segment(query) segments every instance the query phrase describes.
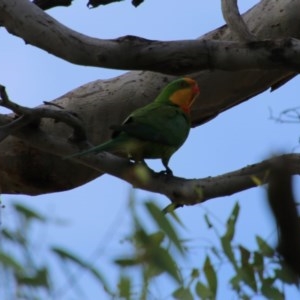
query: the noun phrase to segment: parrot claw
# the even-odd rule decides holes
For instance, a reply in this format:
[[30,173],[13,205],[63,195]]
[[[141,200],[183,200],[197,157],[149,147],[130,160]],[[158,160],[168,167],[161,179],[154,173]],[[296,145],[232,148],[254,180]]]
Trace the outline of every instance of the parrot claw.
[[165,165],[166,168],[165,173],[168,175],[173,176],[173,172],[172,171],[168,166],[169,165]]
[[168,169],[159,172],[158,174],[168,175],[169,176],[173,176],[173,173],[171,169],[170,168],[166,168]]
[[173,173],[171,169],[168,169],[165,171],[167,175],[172,176],[173,176]]

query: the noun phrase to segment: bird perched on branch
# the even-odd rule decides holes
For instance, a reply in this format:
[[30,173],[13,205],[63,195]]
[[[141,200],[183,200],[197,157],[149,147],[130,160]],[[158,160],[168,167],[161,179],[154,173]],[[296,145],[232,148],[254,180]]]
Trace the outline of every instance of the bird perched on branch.
[[161,159],[167,174],[173,174],[168,165],[170,157],[178,150],[185,141],[188,136],[191,127],[190,114],[190,108],[199,93],[199,88],[195,80],[185,77],[176,80],[168,84],[161,92],[153,102],[132,112],[124,121],[121,125],[112,126],[113,132],[112,137],[109,141],[81,152],[68,156],[67,158],[77,157],[93,153],[98,153],[102,151],[106,151],[119,156],[128,158],[136,162],[144,162],[144,159]]

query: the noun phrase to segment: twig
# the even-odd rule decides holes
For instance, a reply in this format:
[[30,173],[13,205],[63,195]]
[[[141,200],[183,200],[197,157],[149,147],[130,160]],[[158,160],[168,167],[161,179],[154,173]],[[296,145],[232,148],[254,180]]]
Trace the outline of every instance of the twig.
[[47,101],[43,101],[44,104],[47,105],[56,107],[62,109],[64,109],[64,107],[56,103],[51,102]]
[[300,107],[295,107],[293,108],[289,108],[281,112],[278,117],[274,116],[272,112],[272,109],[269,108],[270,115],[270,119],[281,123],[288,123],[299,124],[300,122]]
[[[81,121],[78,116],[71,112],[63,110],[59,110],[49,109],[44,107],[30,108],[19,105],[10,100],[7,94],[4,86],[0,85],[0,106],[2,106],[12,110],[16,115],[20,116],[19,118],[4,126],[0,127],[0,141],[1,141],[13,132],[33,122],[39,121],[43,118],[50,118],[64,123],[68,125],[74,129],[74,136],[70,139],[77,141],[83,141],[87,140],[85,130]],[[60,108],[60,107],[53,104],[53,106]]]

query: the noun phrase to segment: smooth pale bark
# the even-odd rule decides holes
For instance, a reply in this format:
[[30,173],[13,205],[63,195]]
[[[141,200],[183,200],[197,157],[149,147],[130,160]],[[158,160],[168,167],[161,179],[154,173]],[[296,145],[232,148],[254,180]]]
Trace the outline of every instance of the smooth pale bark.
[[[43,120],[41,127],[42,132],[57,140],[61,141],[59,149],[54,147],[45,149],[38,139],[34,143],[34,136],[31,129],[17,137],[10,137],[0,144],[0,178],[2,193],[20,193],[34,195],[70,189],[80,185],[100,175],[100,167],[96,170],[90,167],[62,160],[61,155],[70,151],[76,151],[76,147],[68,144],[67,140],[71,133],[71,129],[64,124],[56,123],[51,120]],[[136,108],[150,102],[157,94],[162,87],[175,77],[152,72],[140,71],[133,71],[114,79],[89,83],[59,98],[54,102],[79,114],[88,130],[90,140],[97,145],[107,139],[110,135],[109,126],[120,123],[126,115]],[[192,114],[194,127],[215,117],[220,113],[240,103],[294,75],[292,71],[280,70],[247,70],[234,72],[217,70],[211,71],[200,71],[189,75],[197,80],[201,88],[201,94],[193,108]],[[285,38],[289,37],[300,38],[300,20],[299,16],[300,6],[300,1],[284,0],[278,1],[266,0],[261,2],[244,15],[244,19],[250,31],[260,40]],[[236,39],[227,27],[225,26],[207,34],[199,39],[211,39],[232,41]],[[4,115],[0,121],[3,125],[8,120]],[[5,16],[0,13],[0,20],[4,23]],[[53,149],[57,149],[57,155],[53,154]],[[48,149],[52,154],[46,153]],[[54,40],[52,45],[57,45]],[[40,39],[44,38],[40,34]]]
[[[127,70],[143,70],[159,72],[172,75],[181,75],[206,69],[232,71],[249,69],[253,70],[270,69],[299,70],[300,43],[293,41],[273,44],[269,41],[249,44],[219,40],[203,39],[193,40],[171,41],[166,42],[150,40],[134,36],[126,36],[115,39],[100,39],[87,36],[74,31],[61,24],[27,0],[0,0],[0,21],[9,32],[24,39],[26,43],[36,46],[71,63],[88,66],[94,66]],[[224,18],[229,21],[229,28],[237,35],[239,40],[248,42],[256,40],[255,35],[251,34],[237,10],[236,1],[222,1]]]

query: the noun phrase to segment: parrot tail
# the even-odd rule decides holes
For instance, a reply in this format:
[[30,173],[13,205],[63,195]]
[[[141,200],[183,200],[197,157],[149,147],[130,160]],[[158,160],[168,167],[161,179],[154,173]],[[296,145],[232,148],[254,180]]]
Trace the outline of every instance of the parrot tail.
[[69,159],[82,156],[89,154],[102,152],[103,151],[108,151],[108,152],[114,147],[113,143],[114,144],[112,140],[110,140],[106,142],[97,146],[90,148],[81,152],[78,152],[67,156],[63,158],[65,159]]

